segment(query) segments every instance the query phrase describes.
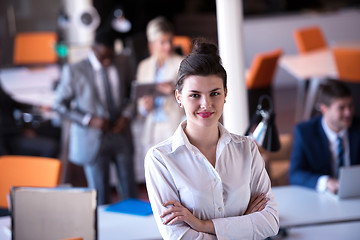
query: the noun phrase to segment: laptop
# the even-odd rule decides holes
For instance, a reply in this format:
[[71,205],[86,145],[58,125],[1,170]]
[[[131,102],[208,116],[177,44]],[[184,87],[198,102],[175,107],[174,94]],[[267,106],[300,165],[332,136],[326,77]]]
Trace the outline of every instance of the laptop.
[[360,197],[360,165],[354,165],[356,166],[341,167],[339,173],[339,187],[337,195],[341,199],[355,197]]
[[67,187],[51,188],[19,187],[13,187],[11,191],[11,213],[12,223],[11,227],[13,240],[37,240],[60,239],[79,237],[89,240],[97,240],[97,213],[96,190],[87,188],[65,188]]

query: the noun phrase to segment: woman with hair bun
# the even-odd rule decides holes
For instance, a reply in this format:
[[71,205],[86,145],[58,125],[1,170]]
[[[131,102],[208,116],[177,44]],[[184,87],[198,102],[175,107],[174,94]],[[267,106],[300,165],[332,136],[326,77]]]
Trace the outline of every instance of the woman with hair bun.
[[279,229],[279,220],[277,206],[271,188],[270,180],[266,171],[264,162],[255,143],[248,137],[238,135],[228,132],[219,121],[222,114],[227,92],[227,74],[221,63],[216,45],[203,39],[197,39],[194,43],[193,51],[181,63],[178,75],[175,96],[179,106],[185,110],[186,118],[179,126],[172,137],[156,145],[149,150],[145,159],[145,170],[146,182],[150,201],[158,227],[164,239],[264,239],[270,236],[276,235]]

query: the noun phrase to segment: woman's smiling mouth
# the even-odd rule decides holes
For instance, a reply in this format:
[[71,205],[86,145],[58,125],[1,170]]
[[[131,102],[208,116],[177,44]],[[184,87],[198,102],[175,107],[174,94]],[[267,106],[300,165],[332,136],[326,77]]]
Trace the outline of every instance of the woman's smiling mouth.
[[213,112],[200,112],[197,114],[203,118],[210,118],[208,117],[212,116]]

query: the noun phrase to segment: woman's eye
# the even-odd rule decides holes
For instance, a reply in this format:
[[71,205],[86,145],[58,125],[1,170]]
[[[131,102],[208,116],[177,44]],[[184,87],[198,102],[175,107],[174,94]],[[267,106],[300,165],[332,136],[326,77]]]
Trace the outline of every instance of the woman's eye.
[[211,96],[217,96],[221,94],[218,92],[213,92],[212,91]]
[[191,94],[190,96],[191,98],[195,98],[199,97],[199,94]]

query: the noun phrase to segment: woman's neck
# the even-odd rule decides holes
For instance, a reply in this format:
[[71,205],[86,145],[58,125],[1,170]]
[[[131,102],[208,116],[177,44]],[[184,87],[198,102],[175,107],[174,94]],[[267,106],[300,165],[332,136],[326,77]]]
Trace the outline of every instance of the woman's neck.
[[189,124],[188,123],[186,127],[184,130],[191,144],[195,146],[200,149],[206,149],[211,148],[217,145],[218,140],[220,136],[218,125],[211,126],[207,127],[200,127]]
[[157,57],[157,65],[159,68],[163,66],[165,62],[166,59],[161,57]]

